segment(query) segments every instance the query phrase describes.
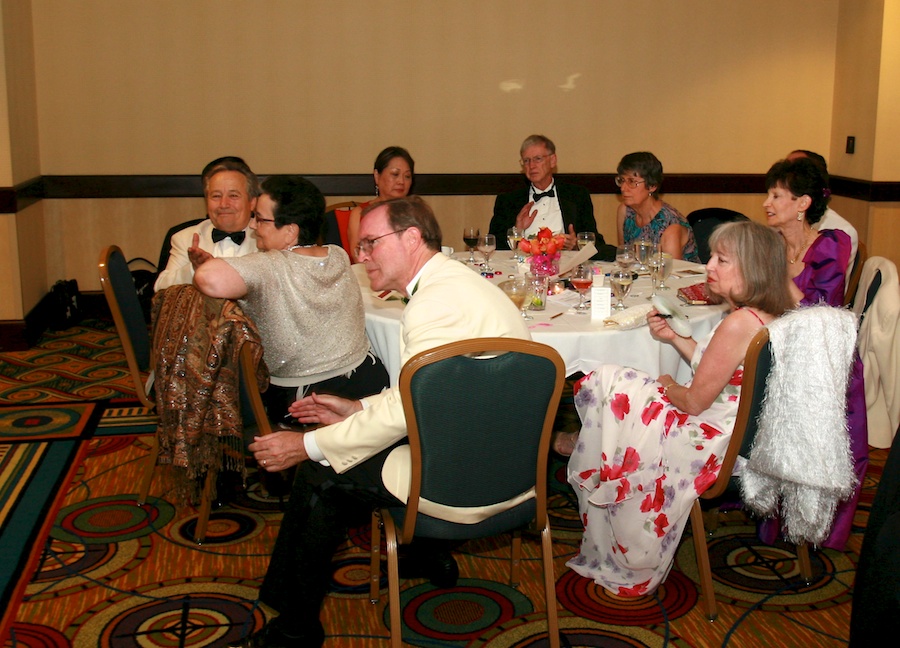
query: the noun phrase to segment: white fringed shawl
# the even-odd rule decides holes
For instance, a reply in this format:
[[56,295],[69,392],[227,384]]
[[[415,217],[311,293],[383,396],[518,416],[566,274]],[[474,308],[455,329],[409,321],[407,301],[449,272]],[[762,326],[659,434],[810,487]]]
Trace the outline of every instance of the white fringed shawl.
[[849,311],[825,305],[815,305],[793,311],[768,324],[773,360],[766,386],[766,394],[759,419],[759,428],[748,459],[741,472],[741,485],[744,503],[760,515],[771,516],[780,510],[785,536],[790,542],[820,544],[829,533],[837,505],[852,494],[856,483],[846,421],[846,392],[857,336],[855,315]]

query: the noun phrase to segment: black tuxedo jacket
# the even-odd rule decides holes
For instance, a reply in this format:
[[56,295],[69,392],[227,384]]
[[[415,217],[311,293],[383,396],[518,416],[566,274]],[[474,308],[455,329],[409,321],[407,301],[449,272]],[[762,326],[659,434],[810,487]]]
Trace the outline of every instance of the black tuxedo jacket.
[[[588,231],[596,233],[596,246],[599,253],[593,258],[601,260],[615,260],[615,246],[608,245],[597,229],[592,203],[589,192],[580,186],[556,182],[554,188],[559,203],[564,224],[564,231],[568,233],[569,224],[573,225],[576,233]],[[529,200],[530,185],[526,186],[513,192],[498,195],[495,202],[493,215],[489,229],[490,233],[495,235],[497,242],[497,249],[509,249],[507,238],[507,230],[515,225],[516,217],[521,209]]]

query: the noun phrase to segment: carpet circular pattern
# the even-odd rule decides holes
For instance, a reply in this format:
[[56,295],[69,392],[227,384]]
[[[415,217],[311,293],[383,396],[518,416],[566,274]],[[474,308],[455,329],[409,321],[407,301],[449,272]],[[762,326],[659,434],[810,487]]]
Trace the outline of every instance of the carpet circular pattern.
[[[402,590],[400,595],[404,642],[416,646],[431,647],[437,644],[449,646],[464,646],[493,626],[504,623],[533,611],[533,606],[530,600],[515,589],[500,583],[477,579],[461,579],[453,590],[437,589],[426,583]],[[389,607],[385,605],[383,618],[386,627],[389,627]]]
[[9,641],[17,648],[67,648],[71,645],[65,635],[57,630],[50,627],[26,623],[13,623],[9,632]]
[[137,506],[134,498],[126,498],[120,495],[115,495],[82,501],[63,508],[57,518],[57,523],[51,532],[51,537],[64,541],[89,544],[94,543],[117,543],[151,534],[167,525],[175,517],[175,510],[173,506],[161,499],[150,497],[148,502],[142,506]]
[[0,409],[0,436],[14,436],[19,439],[31,437],[44,437],[55,434],[61,434],[70,435],[73,428],[78,425],[85,411],[85,407],[67,407],[58,405],[53,407],[30,407],[25,411],[13,409],[9,410]]
[[[757,538],[754,527],[740,526],[718,528],[715,538],[708,540],[708,549],[713,572],[714,587],[716,598],[726,604],[769,611],[800,611],[818,609],[844,604],[851,600],[852,579],[840,575],[854,572],[855,566],[846,553],[829,550],[810,550],[813,579],[809,584],[802,582],[795,546],[780,541],[773,545],[766,545]],[[676,556],[679,569],[695,583],[699,583],[699,576],[692,542],[683,542]]]
[[[343,557],[337,557],[332,561],[333,571],[329,591],[330,596],[349,598],[368,598],[370,589],[369,579],[370,575],[370,563],[368,555],[353,554]],[[388,580],[386,574],[380,573],[379,587],[385,597],[387,596]]]
[[258,590],[258,582],[233,579],[209,579],[173,580],[147,585],[132,592],[122,593],[87,610],[71,624],[73,645],[114,646],[161,646],[220,647],[236,642],[264,625],[266,616],[249,602],[255,600]]
[[[591,648],[691,648],[692,644],[678,637],[670,636],[664,637],[646,628],[635,626],[613,626],[575,617],[560,617],[558,621],[561,632],[572,646]],[[494,627],[469,644],[469,648],[544,648],[548,645],[546,615],[542,612],[536,612]]]
[[26,590],[26,596],[30,602],[75,594],[102,584],[108,584],[133,570],[150,554],[152,543],[150,536],[115,543],[103,543],[83,544],[51,539],[46,549],[39,569],[30,582]]
[[695,606],[698,600],[698,592],[693,582],[682,574],[673,570],[653,595],[637,597],[618,597],[592,581],[568,569],[557,581],[556,590],[559,603],[567,610],[578,616],[595,621],[612,624],[648,626],[673,620],[685,615]]
[[[266,522],[259,516],[249,511],[230,509],[221,509],[211,513],[208,522],[205,538],[202,545],[210,545],[221,546],[239,543],[257,536],[265,530]],[[176,542],[185,544],[196,545],[194,538],[200,515],[193,515],[172,525],[166,530],[170,538]]]

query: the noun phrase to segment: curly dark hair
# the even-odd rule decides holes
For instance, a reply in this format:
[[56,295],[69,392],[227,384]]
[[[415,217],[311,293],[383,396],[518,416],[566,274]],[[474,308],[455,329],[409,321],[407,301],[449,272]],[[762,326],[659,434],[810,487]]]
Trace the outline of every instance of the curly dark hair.
[[648,190],[652,187],[656,187],[651,192],[654,198],[658,197],[659,190],[663,180],[663,166],[659,159],[651,152],[639,152],[629,153],[623,157],[617,167],[617,173],[620,175],[627,172],[632,172],[638,175],[646,181]]
[[799,158],[793,161],[781,160],[775,163],[766,174],[766,191],[778,186],[788,189],[794,197],[810,196],[811,203],[805,214],[806,220],[812,225],[820,221],[830,200],[829,181],[828,174],[822,166],[811,158]]
[[261,185],[262,193],[269,196],[275,204],[273,212],[275,220],[274,226],[279,229],[289,224],[297,224],[299,231],[297,245],[311,245],[317,242],[324,224],[325,200],[319,189],[311,182],[301,176],[291,175],[274,175],[268,177]]

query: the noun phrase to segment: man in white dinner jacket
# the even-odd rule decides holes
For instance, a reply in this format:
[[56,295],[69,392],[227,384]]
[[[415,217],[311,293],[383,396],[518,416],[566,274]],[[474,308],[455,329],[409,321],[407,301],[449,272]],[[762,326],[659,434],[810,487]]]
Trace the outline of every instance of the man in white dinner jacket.
[[[279,432],[256,438],[250,447],[261,468],[276,472],[298,464],[298,472],[259,599],[282,613],[262,630],[245,640],[244,646],[317,646],[325,640],[318,613],[327,590],[333,552],[348,528],[348,515],[355,510],[367,516],[375,505],[401,506],[406,499],[411,469],[406,427],[399,389],[393,388],[359,402],[322,395],[310,395],[292,405],[292,412],[301,422],[327,424],[309,433]],[[518,310],[499,288],[441,252],[441,231],[432,211],[420,197],[413,196],[375,204],[362,213],[358,259],[364,264],[373,291],[394,290],[410,298],[401,317],[401,361],[405,363],[415,354],[450,342],[479,337],[531,338]],[[524,493],[496,509],[441,509],[441,517],[474,523],[527,498]],[[455,583],[456,565],[449,556],[450,565],[442,558],[424,564],[452,570],[448,584]]]
[[154,290],[158,291],[173,285],[192,283],[195,268],[211,257],[237,257],[257,252],[256,238],[249,226],[250,219],[253,215],[260,192],[259,180],[242,159],[233,157],[215,159],[204,170],[202,176],[204,194],[209,218],[177,232],[171,236],[171,252],[165,269],[161,271],[154,285]]

